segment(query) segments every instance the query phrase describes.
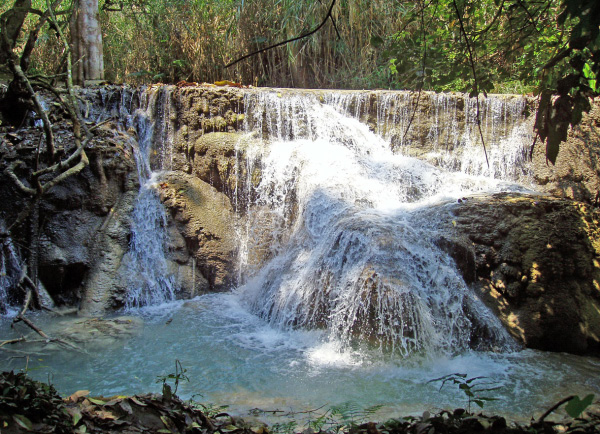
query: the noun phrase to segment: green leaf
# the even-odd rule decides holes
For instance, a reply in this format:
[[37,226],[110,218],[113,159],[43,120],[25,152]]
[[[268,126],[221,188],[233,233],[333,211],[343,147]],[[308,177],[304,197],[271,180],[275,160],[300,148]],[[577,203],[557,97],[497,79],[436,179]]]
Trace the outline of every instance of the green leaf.
[[28,431],[33,431],[33,424],[26,416],[18,414],[14,414],[16,415],[13,415],[13,420],[22,428]]
[[565,408],[567,412],[572,418],[576,418],[580,416],[587,407],[593,402],[594,396],[593,394],[589,394],[582,400],[577,396],[573,397],[567,404]]
[[70,415],[71,415],[72,419],[73,426],[75,426],[78,424],[82,417],[82,415],[81,411],[77,408],[68,408],[67,410]]
[[103,406],[106,402],[106,401],[96,398],[87,398],[88,400],[94,404]]

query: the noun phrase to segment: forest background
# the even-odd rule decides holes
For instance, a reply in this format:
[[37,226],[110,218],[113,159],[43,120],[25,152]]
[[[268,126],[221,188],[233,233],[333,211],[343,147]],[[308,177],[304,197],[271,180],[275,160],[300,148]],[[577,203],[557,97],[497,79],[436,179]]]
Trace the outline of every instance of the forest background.
[[[297,36],[317,27],[326,15],[331,3],[318,0],[100,0],[99,8],[104,45],[105,78],[112,82],[137,84],[155,82],[175,83],[179,81],[208,82],[225,79],[260,86],[286,87],[372,89],[378,88],[470,91],[474,88],[472,66],[476,67],[477,90],[484,92],[509,93],[531,93],[542,87],[556,87],[556,81],[571,69],[575,53],[590,79],[594,79],[594,50],[598,49],[598,5],[587,21],[582,17],[588,5],[591,9],[595,1],[533,0],[338,0],[324,26],[311,36],[249,58],[226,70],[222,67],[240,56],[277,42]],[[30,68],[30,73],[52,74],[61,69],[63,45],[48,24],[40,34]],[[596,37],[584,42],[585,49],[572,52],[557,60],[568,47],[577,26],[579,38],[596,29]],[[57,16],[68,36],[68,14]],[[33,8],[46,10],[46,0],[33,0]],[[36,14],[29,14],[25,27],[34,26],[37,20]],[[4,0],[0,6],[0,15],[12,6],[12,1]],[[69,10],[70,0],[61,5],[61,10]],[[28,33],[26,27],[22,33],[24,42]]]

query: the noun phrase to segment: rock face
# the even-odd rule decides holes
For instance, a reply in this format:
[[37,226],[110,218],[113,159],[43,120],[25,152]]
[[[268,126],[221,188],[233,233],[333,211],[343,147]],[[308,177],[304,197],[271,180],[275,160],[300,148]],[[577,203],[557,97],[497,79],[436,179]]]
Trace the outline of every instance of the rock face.
[[444,218],[445,231],[454,241],[446,241],[445,247],[455,259],[467,282],[473,282],[483,299],[495,312],[513,336],[529,348],[585,354],[600,354],[600,212],[584,203],[547,197],[511,194],[501,194],[490,197],[472,198],[455,205]]
[[[197,268],[204,281],[200,283],[195,293],[230,289],[235,277],[235,269],[234,262],[236,250],[235,233],[235,217],[228,197],[198,178],[179,172],[168,172],[160,177],[158,190],[161,199],[171,214],[174,234],[170,237],[178,242],[171,244],[170,256],[175,263]],[[183,279],[187,278],[184,271]]]
[[[38,258],[39,279],[58,304],[81,304],[85,309],[93,304],[101,304],[101,310],[119,305],[115,300],[107,299],[100,289],[111,287],[110,272],[114,272],[113,265],[120,260],[119,251],[127,248],[129,229],[129,216],[138,186],[132,175],[135,165],[123,137],[107,124],[97,132],[87,151],[90,163],[79,175],[69,178],[49,191],[40,202],[40,224]],[[0,199],[0,211],[7,222],[15,221],[19,212],[29,203],[30,199],[22,196],[15,187],[13,182],[4,172],[4,168],[16,159],[22,159],[31,169],[35,155],[35,147],[29,149],[29,143],[38,138],[25,135],[21,143],[9,144],[1,149]],[[32,238],[26,231],[17,229],[16,234],[23,242],[31,242]],[[102,276],[101,270],[109,274]]]
[[558,197],[569,198],[590,203],[598,204],[600,188],[600,148],[598,144],[600,140],[600,106],[597,102],[592,105],[592,110],[584,116],[582,122],[574,128],[570,129],[567,142],[560,145],[560,151],[555,165],[546,162],[545,155],[545,147],[544,143],[538,143],[533,154],[533,176],[538,190],[546,192]]

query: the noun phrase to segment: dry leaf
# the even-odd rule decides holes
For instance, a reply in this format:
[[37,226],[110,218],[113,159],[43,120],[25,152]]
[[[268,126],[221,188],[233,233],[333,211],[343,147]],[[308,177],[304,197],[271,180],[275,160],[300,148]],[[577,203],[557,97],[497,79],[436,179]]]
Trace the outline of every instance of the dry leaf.
[[67,400],[69,402],[76,402],[78,401],[80,397],[84,397],[88,395],[89,395],[90,391],[88,390],[78,390],[68,397]]

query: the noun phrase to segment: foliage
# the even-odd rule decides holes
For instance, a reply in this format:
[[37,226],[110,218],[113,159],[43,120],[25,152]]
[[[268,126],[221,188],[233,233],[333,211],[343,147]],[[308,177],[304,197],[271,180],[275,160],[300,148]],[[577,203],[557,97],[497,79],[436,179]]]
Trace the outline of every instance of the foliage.
[[[185,374],[188,369],[183,368],[180,361],[177,358],[175,361],[175,372],[166,375],[158,376],[156,382],[158,383],[162,383],[162,393],[166,400],[170,400],[172,396],[176,394],[179,386],[179,383],[184,380],[188,382],[191,380]],[[167,383],[172,381],[174,385],[174,389]]]
[[[591,108],[589,98],[599,95],[595,79],[600,73],[600,3],[595,0],[563,0],[557,22],[564,26],[570,25],[569,33],[564,43],[553,57],[542,67],[542,74],[550,77],[542,81],[540,104],[536,119],[535,128],[540,139],[546,142],[546,153],[548,160],[554,164],[558,154],[560,144],[566,139],[569,126],[577,125],[581,120],[584,112],[588,112]],[[558,69],[560,73],[554,80],[552,77]],[[552,98],[550,94],[557,94],[558,98]]]
[[29,379],[25,373],[15,373],[11,371],[0,373],[0,424],[5,428],[13,426],[18,429],[18,427],[31,432],[40,424],[54,428],[54,432],[61,433],[71,432],[71,419],[67,412],[63,401],[52,385],[46,384]]
[[468,378],[466,374],[460,373],[453,373],[428,381],[431,382],[441,382],[440,391],[446,383],[451,383],[458,386],[458,389],[464,394],[467,399],[467,411],[471,413],[471,404],[474,403],[483,408],[485,402],[494,401],[498,399],[496,398],[481,395],[482,392],[489,392],[500,389],[499,386],[488,387],[491,383],[483,381],[481,381],[488,377],[481,376]]
[[331,416],[338,419],[344,425],[350,427],[372,420],[374,416],[384,405],[376,405],[365,408],[362,407],[353,402],[346,402],[336,406],[331,407]]
[[567,404],[565,408],[566,412],[573,418],[578,418],[592,403],[594,398],[594,394],[590,394],[581,400],[578,396],[574,396]]
[[379,42],[385,46],[382,56],[389,59],[390,72],[399,82],[401,87],[441,91],[450,90],[468,91],[473,96],[494,91],[505,91],[515,86],[520,92],[528,91],[540,94],[539,108],[535,126],[538,137],[546,143],[546,156],[550,162],[555,163],[561,143],[566,140],[568,128],[581,122],[583,112],[590,111],[589,98],[599,95],[596,78],[600,72],[600,3],[595,0],[544,0],[540,1],[508,0],[434,0],[427,2],[423,0],[406,9],[404,25],[399,31]]
[[[501,92],[535,93],[540,95],[539,110],[535,125],[537,135],[545,143],[547,159],[554,163],[570,126],[576,125],[590,108],[589,98],[598,95],[597,77],[600,73],[600,1],[589,0],[338,0],[326,25],[316,35],[258,54],[224,71],[223,66],[242,55],[301,34],[320,23],[331,2],[308,0],[100,0],[105,52],[106,77],[111,81],[133,83],[229,80],[263,86],[341,88],[384,88],[468,92],[473,95]],[[46,25],[40,33],[32,61],[32,72],[54,73],[64,65],[63,51],[50,26]],[[60,27],[67,33],[71,1],[65,0],[58,17]],[[27,30],[36,24],[31,16],[25,24]],[[33,0],[34,7],[43,9],[43,0]],[[0,6],[0,14],[9,6]],[[23,37],[19,47],[26,45]]]

